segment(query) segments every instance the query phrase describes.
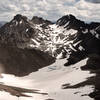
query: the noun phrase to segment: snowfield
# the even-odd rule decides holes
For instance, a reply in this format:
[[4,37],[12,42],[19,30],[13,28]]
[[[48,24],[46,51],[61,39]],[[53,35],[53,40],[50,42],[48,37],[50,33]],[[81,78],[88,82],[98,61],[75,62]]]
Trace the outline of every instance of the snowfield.
[[[0,78],[0,82],[2,82],[7,85],[19,87],[23,88],[34,89],[40,90],[40,92],[47,93],[49,94],[47,95],[27,93],[29,95],[33,97],[20,97],[19,100],[50,100],[48,99],[57,100],[94,100],[88,96],[82,96],[80,95],[88,94],[93,91],[94,87],[95,86],[88,86],[72,89],[62,89],[62,85],[65,84],[67,84],[74,85],[84,81],[88,78],[96,75],[94,74],[90,74],[90,72],[88,71],[83,71],[79,68],[84,65],[85,65],[88,59],[87,57],[86,59],[85,59],[81,61],[76,64],[66,67],[62,66],[66,63],[66,59],[59,59],[53,64],[44,68],[40,69],[39,71],[35,72],[32,73],[27,76],[21,77],[17,77],[13,75],[2,74],[3,78]],[[0,93],[0,100],[18,100],[18,97],[10,95],[9,93],[2,91]]]
[[[59,26],[55,24],[51,25],[47,25],[49,26],[45,29],[44,30],[41,26],[42,24],[38,25],[35,25],[35,28],[40,32],[37,32],[38,35],[37,36],[32,38],[31,40],[31,44],[30,42],[29,47],[34,47],[32,48],[36,47],[36,48],[45,52],[49,52],[49,54],[51,54],[53,56],[58,58],[57,55],[58,57],[59,53],[57,53],[57,49],[60,48],[64,48],[66,51],[66,53],[68,49],[66,49],[66,45],[67,46],[71,49],[73,50],[73,47],[70,47],[70,44],[72,44],[74,40],[70,40],[69,37],[75,37],[73,36],[77,35],[77,33],[78,31],[73,29],[65,30],[67,29],[63,27],[65,26]],[[63,51],[60,51],[61,54]],[[42,39],[43,41],[40,40]]]

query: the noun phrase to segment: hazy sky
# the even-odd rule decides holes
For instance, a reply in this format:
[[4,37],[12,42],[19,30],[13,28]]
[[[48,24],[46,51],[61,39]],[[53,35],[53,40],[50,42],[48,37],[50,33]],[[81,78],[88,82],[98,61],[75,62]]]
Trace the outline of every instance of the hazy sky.
[[55,21],[56,20],[62,16],[68,14],[73,14],[77,17],[84,20],[89,21],[100,21],[100,0],[1,0],[0,3],[0,20],[2,21],[6,20],[8,21],[12,19],[16,14],[20,14],[25,15],[30,18],[32,18],[32,16],[41,16],[47,19]]

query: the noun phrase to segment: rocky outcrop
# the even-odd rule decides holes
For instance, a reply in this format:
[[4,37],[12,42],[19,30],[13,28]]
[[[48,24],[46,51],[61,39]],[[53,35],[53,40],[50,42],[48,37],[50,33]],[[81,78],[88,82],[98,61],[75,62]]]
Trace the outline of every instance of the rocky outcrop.
[[42,24],[43,29],[44,28],[47,28],[47,26],[53,24],[52,22],[48,20],[44,20],[42,17],[34,16],[33,16],[32,20],[31,20],[33,24]]

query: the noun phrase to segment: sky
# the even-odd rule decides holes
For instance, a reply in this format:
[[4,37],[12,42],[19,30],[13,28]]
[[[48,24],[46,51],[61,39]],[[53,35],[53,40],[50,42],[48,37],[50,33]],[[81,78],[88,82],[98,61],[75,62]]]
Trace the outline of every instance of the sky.
[[30,19],[34,16],[44,17],[42,18],[50,20],[53,21],[55,21],[59,19],[61,17],[68,14],[72,14],[76,16],[78,18],[82,20],[84,20],[88,22],[91,21],[99,21],[100,23],[100,0],[1,0],[0,3],[0,21],[9,21],[17,14],[21,14],[26,16]]

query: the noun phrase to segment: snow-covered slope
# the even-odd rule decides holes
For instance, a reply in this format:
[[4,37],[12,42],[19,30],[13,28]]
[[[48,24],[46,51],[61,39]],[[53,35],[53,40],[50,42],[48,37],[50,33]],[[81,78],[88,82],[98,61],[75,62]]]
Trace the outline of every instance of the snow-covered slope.
[[[45,29],[42,28],[41,25],[35,25],[35,28],[40,31],[36,34],[39,34],[35,37],[34,38],[33,36],[34,40],[32,38],[33,42],[34,42],[35,42],[36,46],[35,47],[36,47],[39,49],[45,51],[43,52],[48,52],[53,56],[59,58],[58,56],[59,56],[60,54],[62,58],[63,54],[61,55],[61,53],[69,51],[68,50],[68,48],[71,43],[73,43],[73,39],[72,41],[68,38],[72,36],[73,37],[75,37],[76,33],[77,35],[77,30],[72,29],[66,30],[66,28],[58,26],[59,25],[53,24],[51,25],[50,25]],[[34,45],[32,42],[31,46],[33,46],[34,48]]]
[[[82,71],[80,68],[80,66],[82,66],[86,64],[88,58],[86,58],[78,63],[69,67],[65,67],[63,66],[66,61],[65,59],[58,60],[53,64],[44,68],[43,68],[36,72],[34,72],[27,76],[23,77],[16,77],[12,75],[2,74],[3,78],[0,78],[0,82],[2,82],[7,85],[20,87],[24,88],[35,89],[39,90],[44,93],[48,93],[48,95],[37,94],[33,94],[25,93],[27,94],[33,97],[26,98],[24,97],[20,97],[20,100],[53,100],[86,100],[93,100],[87,95],[91,92],[93,92],[93,87],[95,86],[90,85],[87,86],[74,89],[62,89],[65,88],[61,85],[65,84],[69,84],[70,86],[75,85],[84,81],[88,78],[96,75],[94,74],[90,74],[90,72],[88,71]],[[1,93],[0,91],[0,100],[7,100],[8,96],[10,100],[15,100],[18,98],[14,96],[12,96],[6,92],[2,91]],[[82,96],[82,95],[86,95],[87,96]]]

